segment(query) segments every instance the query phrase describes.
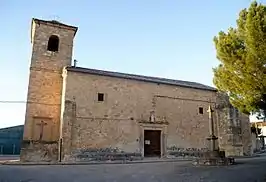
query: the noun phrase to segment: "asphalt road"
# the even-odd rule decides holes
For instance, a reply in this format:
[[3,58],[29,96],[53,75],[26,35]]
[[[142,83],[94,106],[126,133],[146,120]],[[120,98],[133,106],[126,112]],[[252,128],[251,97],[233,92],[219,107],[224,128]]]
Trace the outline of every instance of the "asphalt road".
[[147,163],[131,164],[111,164],[89,165],[61,165],[53,166],[55,165],[37,166],[16,166],[0,165],[0,182],[46,182],[50,181],[61,182],[126,182],[135,182],[139,181],[148,182],[213,182],[266,182],[266,156],[261,156],[263,157],[240,159],[238,159],[239,164],[233,166],[223,167],[197,167],[186,161],[174,162]]

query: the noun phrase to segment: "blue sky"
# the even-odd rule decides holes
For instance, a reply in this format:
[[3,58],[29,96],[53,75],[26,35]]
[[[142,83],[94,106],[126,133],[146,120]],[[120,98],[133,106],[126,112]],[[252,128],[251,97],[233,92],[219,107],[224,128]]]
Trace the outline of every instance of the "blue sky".
[[[193,81],[213,86],[212,81],[213,74],[211,69],[218,64],[216,58],[213,37],[221,30],[226,30],[231,26],[235,26],[236,19],[240,10],[249,6],[251,0],[227,0],[219,1],[209,0],[201,1],[195,0],[191,1],[169,0],[96,0],[79,1],[53,0],[39,1],[29,0],[25,1],[17,0],[0,0],[0,17],[1,21],[0,38],[1,61],[0,84],[0,101],[26,101],[30,59],[31,55],[30,32],[31,18],[37,18],[49,20],[53,19],[79,27],[75,40],[73,59],[77,59],[79,66],[123,72]],[[24,123],[25,104],[11,103],[0,103],[0,128]]]

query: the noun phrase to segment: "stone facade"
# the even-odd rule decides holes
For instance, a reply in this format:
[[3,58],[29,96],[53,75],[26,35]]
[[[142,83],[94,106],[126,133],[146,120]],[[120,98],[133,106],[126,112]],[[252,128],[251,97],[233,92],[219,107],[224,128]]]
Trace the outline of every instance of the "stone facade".
[[[215,109],[214,116],[214,131],[219,140],[219,148],[224,150],[227,155],[243,155],[248,152],[250,143],[249,137],[250,131],[245,129],[248,122],[247,117],[241,114],[237,117],[242,121],[237,130],[230,125],[230,118],[227,117],[229,108],[228,98],[219,96],[214,88],[195,83],[148,77],[137,75],[128,75],[111,72],[107,74],[100,70],[93,70],[71,66],[73,39],[77,29],[57,22],[51,22],[39,20],[33,20],[33,50],[29,86],[24,136],[24,143],[21,156],[21,160],[49,160],[62,160],[66,161],[73,160],[79,161],[90,160],[111,160],[122,159],[129,160],[142,159],[144,155],[144,131],[160,130],[160,157],[197,156],[208,148],[207,138],[209,134],[209,123],[207,110],[209,106]],[[55,52],[47,51],[47,39],[54,34],[60,38],[59,51]],[[43,120],[45,124],[40,131]],[[58,152],[39,152],[42,151],[54,151]],[[220,103],[224,107],[217,107]],[[232,137],[237,139],[232,142]]]
[[[32,57],[31,59],[28,92],[24,130],[23,143],[21,153],[21,160],[28,160],[28,156],[37,156],[35,157],[42,161],[42,158],[37,150],[32,150],[32,142],[35,146],[48,145],[56,145],[53,143],[59,144],[60,132],[61,107],[62,97],[61,99],[63,85],[62,70],[63,66],[71,65],[73,43],[73,39],[76,31],[76,27],[71,27],[51,22],[33,19],[32,24],[31,40],[32,44]],[[49,51],[47,49],[49,37],[53,35],[59,36],[59,51],[55,52]],[[53,156],[52,159],[57,159],[57,156]],[[57,155],[58,151],[53,155]]]
[[[109,148],[118,149],[128,153],[132,152],[144,154],[143,143],[143,131],[153,129],[162,131],[161,141],[161,156],[198,156],[200,151],[205,151],[208,146],[207,138],[209,134],[209,125],[207,109],[210,104],[215,109],[214,126],[215,135],[219,137],[219,148],[225,151],[227,155],[244,155],[244,153],[250,153],[248,146],[251,141],[249,141],[249,130],[245,130],[244,126],[248,126],[248,117],[241,114],[237,119],[241,119],[242,126],[239,128],[232,126],[228,117],[229,108],[228,98],[219,96],[216,92],[189,88],[144,82],[82,73],[72,71],[68,71],[66,78],[66,87],[65,100],[74,104],[75,108],[75,117],[72,121],[70,143],[67,148],[73,151],[76,149],[102,149]],[[149,123],[150,111],[155,111],[155,123]],[[97,93],[104,93],[105,99],[102,103],[97,100]],[[223,98],[227,105],[220,109],[217,105]],[[203,107],[203,114],[199,114],[199,107]],[[242,134],[237,132],[242,130]],[[69,112],[66,108],[65,113]]]
[[34,140],[28,141],[23,140],[21,150],[21,152],[23,156],[22,161],[27,162],[36,162],[43,161],[48,162],[57,161],[58,159],[58,153],[59,151],[58,146],[59,146],[57,141],[32,141]]
[[[208,115],[206,111],[208,108],[210,100],[215,103],[215,93],[211,91],[205,91],[187,88],[169,86],[123,79],[85,74],[73,72],[68,72],[66,82],[66,89],[65,100],[75,102],[76,106],[76,118],[73,123],[71,140],[73,149],[80,148],[104,148],[109,147],[114,148],[118,148],[126,152],[143,152],[143,129],[154,129],[162,130],[162,134],[165,146],[163,152],[167,152],[166,148],[175,146],[181,148],[206,148],[206,138],[208,134]],[[148,123],[151,110],[155,110],[156,116],[156,121],[161,121],[165,118],[166,123]],[[105,99],[102,103],[97,100],[97,93],[105,93]],[[202,115],[198,113],[199,107],[204,107],[204,112]],[[141,119],[145,122],[140,123]]]
[[219,145],[220,149],[226,151],[226,155],[229,156],[234,155],[232,156],[238,155],[242,156],[243,155],[250,155],[253,153],[252,150],[251,133],[249,121],[249,117],[246,115],[242,113],[238,113],[236,109],[232,107],[232,106],[229,101],[229,98],[223,94],[218,93],[217,96],[216,111],[217,109],[216,115],[218,123],[219,143]]

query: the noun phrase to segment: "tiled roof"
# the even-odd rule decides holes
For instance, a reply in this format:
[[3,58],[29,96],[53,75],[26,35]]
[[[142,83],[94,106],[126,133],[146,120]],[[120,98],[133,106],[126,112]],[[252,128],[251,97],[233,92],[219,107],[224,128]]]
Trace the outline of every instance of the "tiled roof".
[[119,78],[136,80],[141,81],[150,82],[154,83],[171,85],[185,87],[197,89],[213,91],[217,91],[216,88],[211,87],[206,85],[195,82],[186,81],[170,79],[155,77],[138,75],[125,73],[116,72],[100,70],[87,68],[77,67],[76,67],[73,66],[65,68],[69,71],[79,72],[84,73],[97,75],[104,76],[114,77]]

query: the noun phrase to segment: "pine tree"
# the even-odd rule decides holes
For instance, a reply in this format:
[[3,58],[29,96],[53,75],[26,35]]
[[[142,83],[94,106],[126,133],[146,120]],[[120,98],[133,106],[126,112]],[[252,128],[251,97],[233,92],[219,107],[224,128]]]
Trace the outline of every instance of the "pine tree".
[[221,31],[214,39],[217,57],[220,63],[217,67],[213,69],[214,73],[214,77],[213,82],[220,91],[226,92],[229,96],[231,104],[244,113],[248,114],[252,112],[265,111],[266,109],[266,6],[253,1],[248,9],[243,9],[239,14],[236,28],[229,27],[228,33]]

